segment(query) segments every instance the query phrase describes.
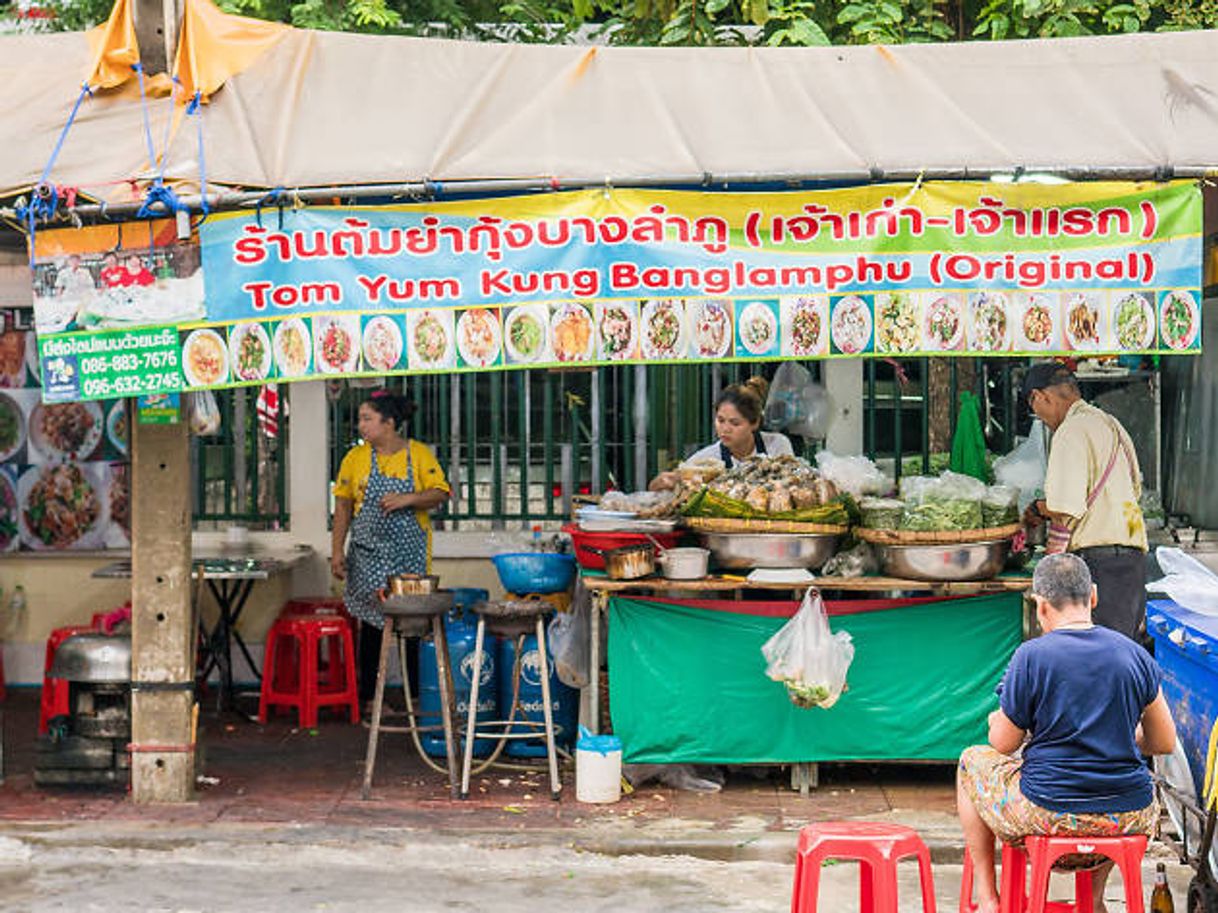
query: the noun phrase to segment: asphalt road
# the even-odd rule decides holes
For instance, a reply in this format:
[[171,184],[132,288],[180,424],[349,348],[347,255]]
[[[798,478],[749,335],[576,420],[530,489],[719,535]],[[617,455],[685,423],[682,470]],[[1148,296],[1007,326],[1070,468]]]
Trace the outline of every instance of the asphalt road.
[[[718,862],[689,856],[638,855],[618,856],[576,851],[558,841],[522,843],[519,837],[487,835],[454,837],[398,830],[341,829],[309,826],[176,828],[169,826],[87,824],[67,827],[7,827],[0,830],[0,910],[9,911],[212,913],[286,911],[450,913],[457,910],[484,913],[630,913],[647,911],[688,913],[783,913],[790,908],[792,865],[773,861]],[[824,869],[821,909],[827,913],[849,913],[857,909],[856,869],[843,863]],[[935,866],[939,910],[954,911],[958,905],[959,865]],[[921,910],[913,864],[902,866],[902,912]],[[1189,870],[1173,866],[1172,879],[1178,909],[1182,909]],[[1110,897],[1120,898],[1120,888],[1113,884]]]

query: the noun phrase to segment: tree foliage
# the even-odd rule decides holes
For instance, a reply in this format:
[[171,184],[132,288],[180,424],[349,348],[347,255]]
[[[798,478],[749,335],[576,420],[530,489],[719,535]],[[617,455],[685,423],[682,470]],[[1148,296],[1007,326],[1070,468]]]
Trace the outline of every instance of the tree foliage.
[[[315,29],[538,42],[564,42],[579,30],[614,44],[704,46],[727,45],[801,46],[1043,38],[1218,27],[1218,0],[220,0],[221,6],[231,12]],[[47,0],[54,13],[48,28],[79,29],[103,19],[112,0]]]

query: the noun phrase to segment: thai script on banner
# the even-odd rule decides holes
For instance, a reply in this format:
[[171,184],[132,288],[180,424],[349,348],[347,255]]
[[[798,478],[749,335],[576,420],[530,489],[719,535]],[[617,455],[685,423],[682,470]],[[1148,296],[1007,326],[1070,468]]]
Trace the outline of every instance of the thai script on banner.
[[[1186,353],[1200,350],[1201,195],[1195,183],[988,184],[959,182],[774,193],[596,190],[386,207],[318,207],[214,215],[201,228],[201,246],[158,241],[155,231],[82,255],[68,242],[38,242],[35,307],[43,357],[90,351],[81,339],[53,348],[55,338],[155,326],[175,328],[180,356],[171,366],[150,334],[139,338],[140,377],[110,389],[192,389],[313,377],[607,364],[911,355],[1001,355]],[[86,399],[104,387],[82,374],[56,396]]]

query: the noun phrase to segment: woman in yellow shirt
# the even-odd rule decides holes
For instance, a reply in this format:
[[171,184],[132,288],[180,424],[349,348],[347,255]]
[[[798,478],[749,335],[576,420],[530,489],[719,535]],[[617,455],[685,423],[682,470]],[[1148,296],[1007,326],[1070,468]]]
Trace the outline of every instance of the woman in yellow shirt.
[[[428,514],[447,500],[451,491],[437,459],[426,445],[402,435],[415,407],[406,398],[380,390],[358,407],[358,430],[363,442],[350,450],[343,459],[334,487],[335,511],[333,519],[331,569],[336,578],[346,580],[344,599],[348,611],[365,625],[383,629],[384,619],[376,594],[390,575],[402,573],[426,574],[430,565],[431,524]],[[379,643],[362,627],[360,641],[361,691],[369,695],[374,687]]]

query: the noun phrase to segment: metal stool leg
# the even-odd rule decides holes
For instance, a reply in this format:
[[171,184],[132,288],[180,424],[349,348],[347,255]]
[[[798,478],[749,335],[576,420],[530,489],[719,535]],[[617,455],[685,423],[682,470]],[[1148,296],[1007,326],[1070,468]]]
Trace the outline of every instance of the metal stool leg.
[[476,729],[476,720],[482,662],[485,631],[485,621],[480,615],[476,631],[474,667],[473,667],[467,719],[466,735],[464,749],[464,759],[461,778],[460,798],[464,799],[468,798]]
[[395,636],[393,620],[386,618],[383,628],[377,678],[375,687],[373,707],[361,794],[362,798],[366,800],[370,797],[371,785],[376,757],[383,703],[385,681],[387,674],[388,658],[392,642]]
[[447,642],[444,616],[435,615],[432,622],[441,702],[441,716],[443,728],[451,798],[458,799],[458,770],[457,751],[454,730],[454,686]]
[[551,701],[549,660],[548,660],[544,617],[539,615],[536,621],[536,635],[540,667],[546,745],[550,776],[552,797],[556,801],[560,799],[561,784],[558,773],[555,736]]

